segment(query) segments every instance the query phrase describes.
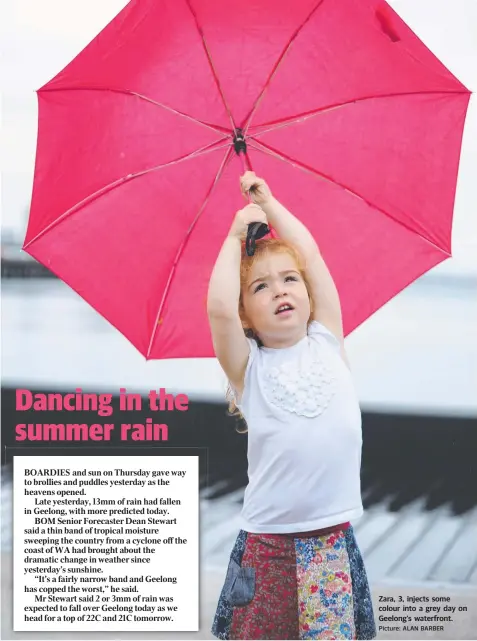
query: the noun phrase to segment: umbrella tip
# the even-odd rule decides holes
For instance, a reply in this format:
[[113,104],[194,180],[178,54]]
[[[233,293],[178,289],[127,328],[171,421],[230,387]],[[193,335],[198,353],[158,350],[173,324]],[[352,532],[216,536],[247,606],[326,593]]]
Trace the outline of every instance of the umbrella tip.
[[241,128],[237,128],[235,131],[233,141],[235,151],[238,155],[243,152],[245,155],[247,152],[247,146],[245,140],[245,136]]

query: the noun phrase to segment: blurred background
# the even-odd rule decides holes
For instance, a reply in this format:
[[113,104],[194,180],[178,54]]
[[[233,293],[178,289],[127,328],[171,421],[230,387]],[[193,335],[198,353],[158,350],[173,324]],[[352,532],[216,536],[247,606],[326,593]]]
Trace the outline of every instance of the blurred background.
[[[2,552],[11,550],[11,456],[18,453],[68,455],[68,445],[52,451],[48,443],[21,447],[13,440],[16,423],[39,420],[30,413],[15,413],[14,390],[19,387],[42,392],[75,390],[118,393],[120,387],[146,395],[150,389],[165,387],[171,392],[189,393],[190,411],[169,415],[169,447],[201,447],[202,562],[209,568],[224,568],[238,529],[238,518],[246,479],[246,436],[237,433],[235,420],[227,416],[224,400],[225,380],[215,359],[146,362],[129,343],[63,283],[21,251],[28,214],[36,140],[36,90],[64,66],[126,3],[121,0],[68,0],[19,0],[4,7],[1,25],[4,55],[2,81],[3,124],[1,257],[2,283],[2,444]],[[415,282],[347,338],[347,349],[362,405],[364,442],[362,480],[366,515],[354,526],[372,582],[442,583],[477,589],[477,331],[477,104],[472,96],[465,132],[455,211],[453,257]],[[477,4],[472,0],[420,0],[396,0],[390,3],[458,78],[472,90],[477,90]],[[42,422],[62,422],[61,413],[41,416]],[[125,453],[134,454],[131,444],[111,443]],[[75,421],[93,422],[93,417],[75,415]],[[94,453],[112,451],[99,442]],[[117,410],[111,421],[127,421]],[[140,412],[129,418],[142,423]]]

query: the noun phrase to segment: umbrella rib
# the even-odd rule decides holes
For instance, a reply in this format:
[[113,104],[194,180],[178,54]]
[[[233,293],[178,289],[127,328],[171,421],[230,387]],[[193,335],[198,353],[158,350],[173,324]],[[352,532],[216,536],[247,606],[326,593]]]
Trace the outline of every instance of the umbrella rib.
[[403,221],[397,219],[391,214],[377,205],[373,203],[356,191],[342,183],[337,181],[330,176],[283,153],[259,141],[256,141],[258,146],[252,144],[249,137],[248,147],[249,146],[257,150],[275,157],[284,162],[291,164],[299,169],[312,174],[329,182],[343,189],[354,196],[358,198],[374,209],[382,213],[395,222],[403,227],[408,231],[418,236],[439,251],[444,253],[448,258],[452,254],[446,249],[438,245],[432,240],[426,236],[426,231],[415,219],[411,219],[421,231],[418,231],[407,224]]
[[220,126],[202,121],[194,117],[148,97],[135,91],[110,87],[77,87],[41,88],[37,93],[68,91],[94,91],[120,93],[124,95],[133,96],[162,108],[174,114],[188,119],[197,124],[208,128],[220,133],[227,133],[228,130]]
[[124,176],[108,184],[87,196],[58,217],[43,229],[33,238],[23,245],[23,250],[25,250],[37,240],[54,227],[63,222],[66,218],[80,210],[87,205],[98,198],[129,181],[151,172],[206,154],[223,148],[227,148],[231,149],[230,142],[222,146],[217,144],[227,138],[224,138],[188,154],[163,164],[148,168],[144,170]]
[[205,208],[209,201],[213,191],[231,158],[233,149],[231,146],[226,153],[220,165],[214,180],[213,181],[198,212],[189,227],[181,244],[178,249],[168,277],[161,301],[160,302],[148,348],[146,355],[147,360],[151,354],[158,327],[161,322],[161,317],[163,309],[170,291],[173,279],[176,273],[177,265],[184,251],[192,233]]
[[218,75],[212,60],[211,54],[206,42],[204,33],[199,23],[198,17],[191,4],[191,0],[185,0],[193,17],[197,30],[201,39],[204,50],[216,85],[223,102],[225,108],[228,114],[234,133],[236,128],[231,111],[225,97],[225,95],[221,86]]
[[277,72],[286,55],[303,28],[310,20],[314,14],[324,2],[324,0],[318,0],[317,3],[308,15],[297,28],[284,48],[269,75],[262,90],[255,101],[255,102],[246,118],[243,127],[244,132],[247,133],[252,119],[268,88],[273,78]]
[[402,92],[390,93],[379,95],[365,96],[348,100],[344,102],[329,105],[322,107],[290,117],[257,125],[257,127],[269,127],[268,129],[256,131],[249,135],[255,138],[269,132],[298,123],[303,122],[317,115],[331,111],[354,104],[374,99],[391,98],[404,96],[423,95],[453,95],[458,94],[467,95],[468,91],[417,91],[415,92]]

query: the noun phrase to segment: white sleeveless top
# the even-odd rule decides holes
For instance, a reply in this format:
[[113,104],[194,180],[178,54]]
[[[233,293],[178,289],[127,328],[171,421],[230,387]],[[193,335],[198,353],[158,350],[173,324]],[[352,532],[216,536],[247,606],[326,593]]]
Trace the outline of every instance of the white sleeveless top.
[[246,420],[248,429],[248,483],[241,516],[243,530],[253,533],[288,533],[320,529],[359,518],[363,512],[360,487],[360,474],[362,439],[360,408],[349,370],[341,357],[339,341],[320,323],[313,321],[308,328],[308,335],[291,347],[277,349],[258,346],[255,340],[249,340],[251,349],[245,375],[244,390],[238,407]]

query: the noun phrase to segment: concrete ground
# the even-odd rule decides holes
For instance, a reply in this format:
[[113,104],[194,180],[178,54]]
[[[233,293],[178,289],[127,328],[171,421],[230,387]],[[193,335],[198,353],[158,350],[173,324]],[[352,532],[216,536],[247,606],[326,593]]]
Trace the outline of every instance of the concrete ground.
[[[1,622],[1,640],[33,639],[82,639],[163,639],[174,640],[189,639],[204,640],[213,639],[210,629],[219,593],[221,589],[225,570],[206,569],[202,571],[200,631],[194,633],[120,632],[77,633],[61,632],[12,632],[12,559],[10,554],[4,553],[2,557],[1,583],[2,587]],[[380,601],[380,597],[394,596],[397,603],[401,595],[406,603],[406,596],[442,596],[451,598],[449,605],[466,608],[468,611],[455,612],[453,622],[444,624],[444,632],[389,632],[381,630],[376,638],[385,640],[398,639],[430,639],[453,640],[462,639],[477,640],[477,589],[460,587],[449,584],[414,584],[388,584],[371,584],[377,625],[388,626],[399,625],[388,622],[379,622],[379,607],[385,606],[386,602]],[[384,617],[390,614],[384,612]]]

